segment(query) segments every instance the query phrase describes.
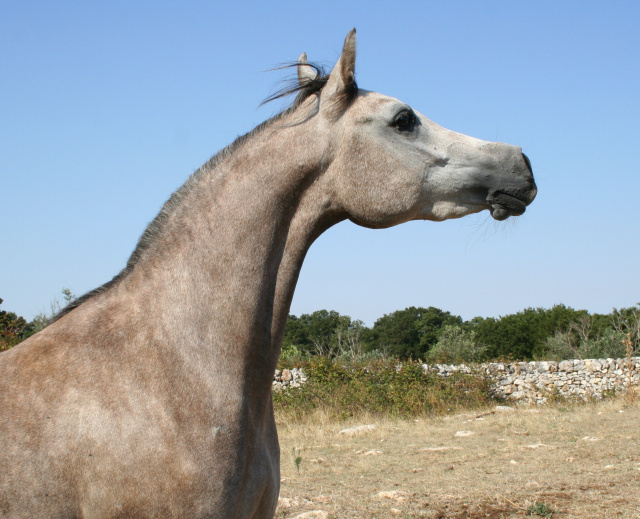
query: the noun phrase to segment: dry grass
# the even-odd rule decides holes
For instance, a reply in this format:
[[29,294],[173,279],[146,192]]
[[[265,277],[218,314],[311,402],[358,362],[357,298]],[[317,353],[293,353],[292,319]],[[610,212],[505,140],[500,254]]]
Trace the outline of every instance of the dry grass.
[[[376,420],[364,417],[353,423],[331,423],[318,415],[304,423],[279,423],[282,465],[282,483],[277,518],[294,518],[305,512],[320,509],[328,514],[310,514],[305,517],[352,518],[422,517],[431,518],[500,518],[515,517],[594,518],[640,518],[640,404],[629,397],[602,403],[569,406],[562,404],[547,408],[523,408],[508,412],[488,412],[405,421]],[[375,423],[375,428],[349,435],[338,433],[345,427]],[[455,436],[462,431],[473,434]],[[299,468],[294,462],[300,456]]]

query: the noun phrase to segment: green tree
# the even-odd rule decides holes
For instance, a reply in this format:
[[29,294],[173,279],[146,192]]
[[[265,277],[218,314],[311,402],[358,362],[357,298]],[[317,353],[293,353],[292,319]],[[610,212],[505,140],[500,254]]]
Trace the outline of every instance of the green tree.
[[290,314],[287,320],[282,345],[282,352],[308,352],[310,349],[310,345],[304,321],[297,317],[296,315]]
[[596,358],[623,358],[626,354],[625,335],[612,328],[608,328],[602,335],[594,336],[584,336],[576,335],[573,330],[556,332],[552,337],[547,338],[545,345],[544,359],[558,361],[577,358],[581,359]]
[[461,324],[463,319],[434,307],[425,308],[421,307],[410,307],[385,315],[376,321],[371,333],[369,348],[381,350],[400,358],[424,358],[428,351],[438,340],[443,326],[450,324]]
[[616,331],[625,336],[625,347],[629,355],[635,355],[640,349],[640,302],[634,307],[618,309],[614,309],[611,315],[612,326]]
[[332,310],[328,311],[323,309],[316,311],[311,314],[305,314],[301,315],[300,320],[305,324],[308,341],[312,346],[312,351],[317,354],[328,355],[332,353],[335,342],[335,330],[344,324],[345,317],[350,321],[350,317],[342,316],[337,312]]
[[303,314],[299,317],[289,315],[285,329],[282,345],[283,352],[287,355],[297,352],[307,356],[315,354],[331,356],[346,355],[357,355],[361,350],[362,335],[367,331],[362,321],[352,320],[350,316],[342,315],[335,311],[322,309],[309,314]]
[[515,314],[503,316],[498,319],[492,318],[481,319],[476,322],[474,329],[478,342],[487,348],[488,358],[505,358],[529,360],[536,356],[543,356],[546,348],[545,344],[548,338],[553,336],[556,332],[569,329],[570,324],[589,314],[583,310],[578,311],[563,305],[556,305],[550,309],[538,308],[529,308]]
[[597,314],[591,315],[583,315],[569,325],[568,328],[556,331],[552,337],[547,338],[545,345],[544,358],[555,360],[560,360],[572,358],[619,358],[629,355],[634,355],[638,350],[638,344],[640,337],[640,308],[636,307],[615,309],[608,315]]
[[339,324],[334,333],[334,343],[338,356],[354,359],[360,358],[364,352],[363,349],[363,337],[368,329],[361,320],[353,320],[348,316],[342,316]]
[[[27,321],[13,312],[9,312],[4,310],[0,310],[0,351],[8,350],[29,336],[31,331],[31,327]],[[3,301],[0,297],[0,306]]]

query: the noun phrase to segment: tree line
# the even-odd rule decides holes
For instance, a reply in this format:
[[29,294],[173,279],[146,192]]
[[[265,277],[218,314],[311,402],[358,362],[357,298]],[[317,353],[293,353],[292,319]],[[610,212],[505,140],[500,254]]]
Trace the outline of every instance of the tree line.
[[640,351],[640,304],[629,308],[615,309],[609,314],[591,314],[585,310],[578,310],[559,304],[550,308],[528,308],[519,312],[495,318],[476,317],[466,321],[458,316],[434,307],[410,307],[384,315],[369,328],[360,321],[334,311],[321,310],[299,316],[289,315],[281,348],[283,359],[318,355],[341,357],[390,356],[401,359],[420,359],[431,362],[480,362],[492,360],[560,360],[572,358],[620,358]]
[[[634,307],[615,309],[609,314],[592,314],[560,304],[550,308],[528,308],[520,312],[499,317],[478,317],[465,321],[461,317],[435,307],[410,307],[387,314],[377,319],[372,327],[368,327],[361,321],[331,310],[319,310],[310,314],[288,315],[282,346],[282,359],[301,359],[315,356],[355,358],[378,357],[391,357],[401,359],[419,359],[431,362],[481,362],[491,360],[531,360],[535,359],[560,360],[571,358],[619,358],[640,352],[640,303]],[[0,351],[9,349],[45,327],[49,319],[61,309],[60,303],[56,299],[51,305],[50,313],[40,313],[30,322],[13,312],[0,310]],[[75,297],[68,288],[62,291],[65,303],[71,302]]]

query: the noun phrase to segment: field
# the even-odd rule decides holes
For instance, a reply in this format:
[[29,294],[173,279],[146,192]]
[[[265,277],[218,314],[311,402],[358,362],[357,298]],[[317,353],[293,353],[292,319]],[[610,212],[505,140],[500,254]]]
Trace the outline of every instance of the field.
[[356,422],[340,423],[324,418],[321,412],[301,423],[288,423],[279,419],[282,479],[277,518],[400,518],[413,517],[438,518],[468,518],[549,517],[566,519],[605,518],[640,518],[640,398],[633,398],[633,393],[615,400],[589,404],[558,404],[545,408],[490,409],[473,413],[399,421],[360,417]]

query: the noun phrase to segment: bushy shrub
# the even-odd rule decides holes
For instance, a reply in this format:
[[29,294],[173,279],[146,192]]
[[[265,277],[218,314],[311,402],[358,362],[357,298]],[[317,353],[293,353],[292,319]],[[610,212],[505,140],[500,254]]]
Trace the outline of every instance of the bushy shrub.
[[301,359],[306,356],[297,345],[289,343],[282,345],[280,357],[281,361],[293,361]]
[[621,358],[626,355],[625,334],[613,329],[607,329],[601,336],[595,337],[580,337],[571,331],[562,332],[558,332],[546,340],[543,358],[547,360],[552,360],[559,361],[576,358],[582,359],[613,358]]
[[471,329],[464,328],[462,325],[446,325],[443,329],[437,343],[428,352],[425,359],[428,363],[444,363],[448,364],[463,363],[480,363],[486,359],[487,349],[484,345],[479,344],[475,332]]
[[488,383],[484,378],[467,375],[456,375],[448,377],[425,373],[421,362],[411,361],[400,362],[396,359],[379,359],[367,362],[332,360],[326,357],[315,357],[299,365],[307,375],[308,381],[299,387],[274,392],[274,404],[277,412],[300,418],[319,410],[336,419],[344,419],[366,413],[381,416],[408,417],[431,414],[437,414],[487,405],[490,401],[488,394]]

